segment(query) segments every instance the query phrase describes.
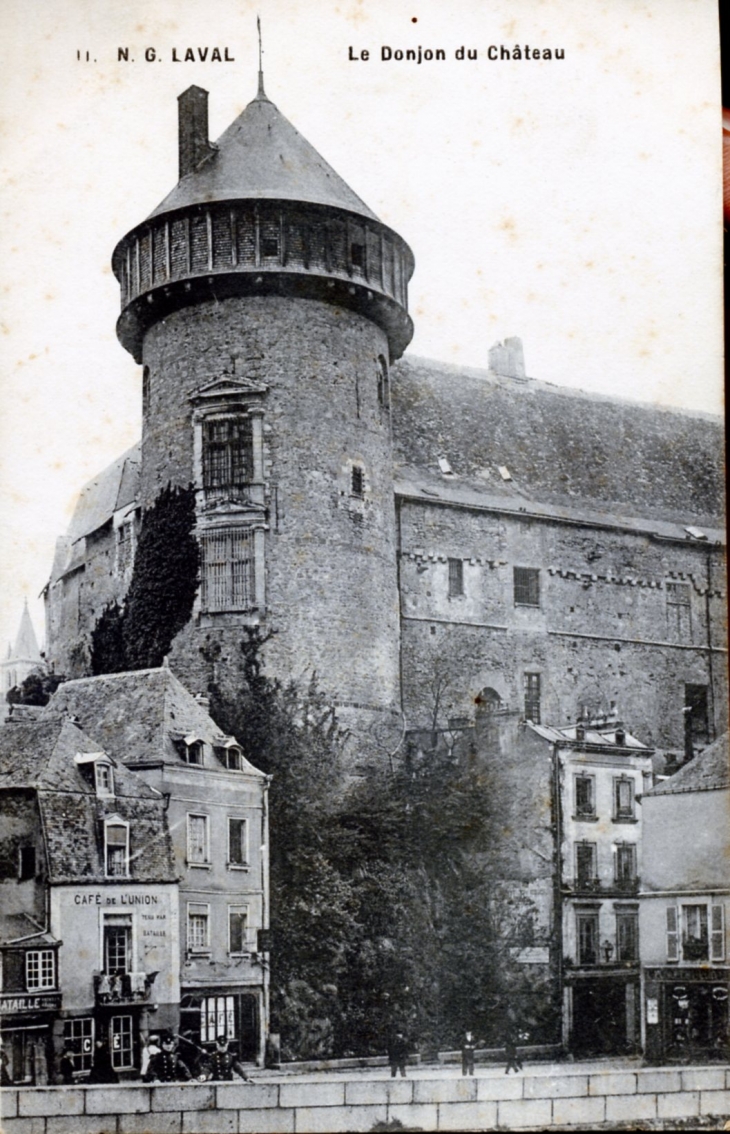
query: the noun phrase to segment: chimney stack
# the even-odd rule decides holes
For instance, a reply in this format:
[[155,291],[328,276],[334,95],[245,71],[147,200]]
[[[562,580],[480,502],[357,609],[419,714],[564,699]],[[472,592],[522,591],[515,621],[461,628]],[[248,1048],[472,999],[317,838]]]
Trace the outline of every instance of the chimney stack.
[[179,130],[179,179],[197,168],[204,159],[213,152],[208,136],[208,92],[199,87],[192,85],[178,97],[179,110],[178,114]]

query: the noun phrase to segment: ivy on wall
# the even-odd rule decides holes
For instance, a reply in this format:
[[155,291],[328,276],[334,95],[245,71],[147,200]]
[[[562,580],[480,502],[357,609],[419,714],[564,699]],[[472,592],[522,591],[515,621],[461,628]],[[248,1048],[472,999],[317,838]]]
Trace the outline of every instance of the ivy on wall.
[[174,638],[190,619],[199,582],[200,553],[195,534],[195,493],[193,488],[172,487],[168,485],[142,516],[131,582],[123,606],[115,602],[106,607],[92,633],[92,674],[99,674],[160,667],[169,651]]

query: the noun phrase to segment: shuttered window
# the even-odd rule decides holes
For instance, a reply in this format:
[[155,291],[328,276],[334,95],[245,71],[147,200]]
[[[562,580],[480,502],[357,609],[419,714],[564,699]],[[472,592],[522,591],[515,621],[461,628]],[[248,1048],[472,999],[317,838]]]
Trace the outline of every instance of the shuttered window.
[[711,910],[710,960],[715,961],[723,961],[725,956],[724,906],[720,905],[712,905]]
[[667,961],[674,962],[679,961],[678,907],[668,907],[666,911],[666,939]]
[[203,610],[210,611],[250,610],[255,604],[254,567],[254,543],[252,530],[209,532],[202,536],[203,579],[202,596]]

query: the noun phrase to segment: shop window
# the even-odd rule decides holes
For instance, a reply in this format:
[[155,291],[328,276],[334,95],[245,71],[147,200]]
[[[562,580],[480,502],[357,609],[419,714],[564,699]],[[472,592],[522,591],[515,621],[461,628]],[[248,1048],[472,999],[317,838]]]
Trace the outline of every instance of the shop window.
[[207,418],[203,423],[203,488],[210,491],[241,488],[253,480],[253,439],[251,418],[246,417]]
[[126,1070],[134,1067],[133,1021],[131,1016],[112,1016],[110,1023],[111,1055],[112,1066],[117,1071]]
[[224,1034],[229,1040],[236,1038],[235,1023],[235,996],[213,996],[203,998],[200,1007],[200,1043],[213,1043],[218,1036]]
[[190,952],[210,951],[210,909],[208,905],[188,903],[187,932],[187,947]]
[[74,1065],[74,1072],[88,1072],[92,1069],[93,1059],[94,1033],[94,1022],[92,1017],[83,1017],[64,1021],[64,1042],[69,1045]]
[[513,567],[514,605],[520,606],[540,607],[539,569]]
[[614,821],[631,820],[634,818],[634,780],[628,777],[622,777],[614,779]]
[[207,532],[201,536],[202,568],[202,608],[208,612],[243,610],[252,610],[255,606],[254,554],[254,532],[250,529]]
[[448,558],[448,594],[450,598],[459,597],[464,595],[464,583],[463,560],[455,558]]
[[574,782],[575,788],[575,811],[577,819],[591,819],[596,817],[595,796],[595,777],[582,773],[575,776]]
[[705,961],[709,959],[708,914],[707,905],[703,904],[682,905],[682,956],[685,961]]
[[105,860],[105,874],[110,877],[129,877],[129,828],[127,824],[119,821],[109,820],[104,826]]
[[617,962],[630,962],[637,961],[639,956],[638,945],[638,914],[633,911],[616,911],[616,938]]
[[578,952],[578,963],[584,965],[598,964],[598,913],[576,912],[576,928]]
[[247,952],[247,944],[248,910],[242,907],[237,908],[229,907],[229,952],[234,955],[241,954]]
[[540,674],[536,673],[526,673],[523,680],[524,688],[524,711],[525,719],[535,724],[540,724],[541,704],[541,681]]
[[247,820],[243,818],[228,817],[228,865],[241,867],[248,865],[248,829]]
[[26,952],[26,989],[30,991],[55,988],[56,983],[55,968],[55,951],[50,950],[30,950]]
[[590,888],[595,885],[597,878],[597,848],[595,843],[583,841],[575,844],[575,875],[577,888]]
[[187,814],[187,861],[189,865],[206,865],[210,864],[209,839],[209,820],[207,815],[201,814]]

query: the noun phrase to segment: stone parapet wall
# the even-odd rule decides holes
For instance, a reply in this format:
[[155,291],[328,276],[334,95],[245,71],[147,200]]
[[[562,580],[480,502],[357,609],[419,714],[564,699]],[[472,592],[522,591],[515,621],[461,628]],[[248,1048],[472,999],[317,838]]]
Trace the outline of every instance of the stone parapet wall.
[[203,1084],[60,1087],[29,1090],[2,1089],[0,1100],[3,1134],[213,1134],[235,1132],[298,1134],[371,1130],[375,1124],[398,1121],[405,1126],[430,1131],[460,1131],[502,1129],[591,1128],[597,1125],[647,1120],[670,1121],[674,1119],[730,1114],[730,1070],[724,1067],[704,1068],[573,1071],[546,1074],[443,1079],[420,1078],[368,1080],[360,1078],[307,1081]]

